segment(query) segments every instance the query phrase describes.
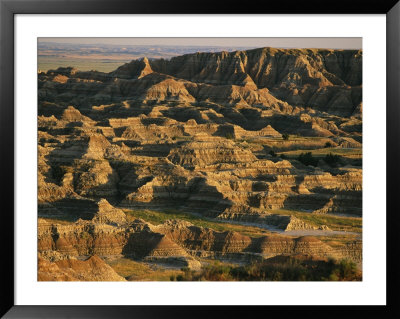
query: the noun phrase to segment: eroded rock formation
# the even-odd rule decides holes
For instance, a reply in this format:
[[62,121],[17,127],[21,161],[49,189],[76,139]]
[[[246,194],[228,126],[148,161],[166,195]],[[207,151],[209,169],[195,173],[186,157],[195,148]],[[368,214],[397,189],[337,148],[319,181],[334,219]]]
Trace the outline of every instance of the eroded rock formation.
[[[158,226],[143,222],[130,223],[122,209],[161,209],[172,208],[227,222],[256,224],[281,230],[328,230],[330,225],[316,225],[278,210],[361,217],[362,210],[362,50],[280,49],[263,48],[245,51],[189,54],[165,60],[134,60],[109,73],[93,71],[83,72],[73,68],[59,68],[38,75],[39,114],[38,119],[38,204],[40,217],[67,220],[72,223],[64,225],[40,220],[38,246],[43,258],[42,266],[55,274],[52,278],[87,278],[83,275],[63,271],[66,262],[57,259],[51,252],[67,256],[128,256],[134,258],[175,262],[199,268],[198,255],[255,254],[269,255],[306,253],[321,256],[347,256],[357,261],[361,260],[360,244],[349,242],[347,247],[335,249],[313,237],[292,238],[278,235],[256,238],[233,232],[220,232],[172,221]],[[311,164],[300,160],[297,151],[315,151],[317,163]],[[84,262],[78,260],[69,262],[72,268]]]
[[334,248],[312,236],[290,237],[275,234],[261,237],[251,237],[232,231],[219,232],[208,228],[199,227],[185,221],[177,220],[169,220],[162,224],[156,226],[142,220],[137,219],[123,227],[100,225],[93,221],[83,222],[79,221],[71,225],[50,224],[40,219],[38,233],[38,247],[41,258],[57,263],[71,257],[77,258],[95,255],[102,257],[121,256],[147,261],[172,262],[178,260],[184,265],[198,270],[200,263],[192,256],[213,256],[226,257],[253,254],[267,258],[278,255],[304,254],[325,257],[339,258],[346,257],[360,263],[361,257],[361,247],[359,241],[354,241],[349,244]]

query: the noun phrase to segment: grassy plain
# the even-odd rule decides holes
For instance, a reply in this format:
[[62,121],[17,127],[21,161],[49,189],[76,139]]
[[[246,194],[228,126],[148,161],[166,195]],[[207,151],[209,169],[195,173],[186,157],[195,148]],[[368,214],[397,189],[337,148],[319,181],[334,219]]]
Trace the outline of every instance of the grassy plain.
[[183,274],[182,270],[163,268],[149,265],[141,262],[137,262],[127,258],[121,258],[106,262],[120,275],[130,281],[170,281],[171,277],[175,277]]

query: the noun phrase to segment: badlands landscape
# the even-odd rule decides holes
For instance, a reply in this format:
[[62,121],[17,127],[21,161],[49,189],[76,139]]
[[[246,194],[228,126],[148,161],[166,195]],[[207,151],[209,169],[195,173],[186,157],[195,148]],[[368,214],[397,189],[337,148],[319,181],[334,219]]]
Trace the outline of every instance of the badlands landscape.
[[72,67],[63,67],[38,73],[38,281],[91,281],[282,280],[362,280],[362,50],[300,49],[277,49],[268,47],[244,51],[192,53],[166,59],[135,59],[110,72],[81,71]]

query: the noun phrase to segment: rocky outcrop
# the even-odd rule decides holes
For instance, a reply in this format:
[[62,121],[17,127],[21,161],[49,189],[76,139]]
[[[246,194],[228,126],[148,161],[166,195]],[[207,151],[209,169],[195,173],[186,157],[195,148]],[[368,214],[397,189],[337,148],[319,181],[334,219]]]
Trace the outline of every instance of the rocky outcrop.
[[128,63],[107,74],[99,72],[80,72],[74,69],[62,68],[39,74],[39,95],[49,100],[57,99],[65,101],[79,95],[78,104],[84,100],[103,103],[126,97],[144,102],[149,101],[177,101],[181,102],[208,101],[225,105],[257,106],[261,105],[281,111],[292,112],[294,106],[315,108],[319,110],[337,115],[347,116],[360,113],[362,69],[362,51],[352,50],[322,50],[316,49],[292,50],[266,48],[245,51],[189,54],[166,60],[149,60],[145,58]]
[[149,63],[149,61],[145,56],[144,58],[137,60],[133,60],[133,61],[118,68],[110,74],[114,77],[119,78],[131,79],[134,78],[141,78],[153,72]]
[[306,236],[297,238],[286,237],[282,236],[267,236],[261,238],[256,241],[255,245],[256,249],[261,253],[270,257],[281,255],[286,255],[303,254],[316,256],[321,257],[336,257],[340,255],[340,253],[336,251],[329,246],[325,244],[315,237],[310,236]]
[[329,230],[329,227],[325,226],[327,225],[315,226],[311,225],[305,222],[300,219],[293,216],[290,216],[289,221],[285,228],[285,231],[296,230]]
[[127,223],[127,221],[125,213],[121,210],[116,208],[109,204],[107,200],[106,199],[101,199],[97,204],[98,206],[98,210],[95,214],[92,220],[94,222],[102,224],[109,224],[119,226],[123,225]]
[[250,151],[236,147],[233,142],[216,139],[214,142],[208,141],[199,141],[191,142],[183,146],[171,150],[167,158],[174,164],[186,167],[206,166],[218,163],[231,163],[252,162],[256,160],[256,157]]
[[[38,209],[40,217],[62,220],[66,223],[38,222],[38,249],[41,256],[55,265],[70,258],[122,256],[166,265],[199,268],[198,257],[226,258],[245,261],[249,258],[264,258],[278,254],[315,254],[321,257],[347,256],[357,261],[361,260],[360,244],[356,243],[333,248],[316,239],[279,236],[255,238],[236,232],[221,232],[176,221],[170,221],[157,226],[141,221],[130,222],[122,209],[174,209],[228,222],[251,223],[267,229],[292,231],[327,230],[330,225],[317,226],[280,210],[321,214],[362,216],[362,50],[285,49],[261,48],[244,51],[188,54],[168,60],[143,58],[123,65],[109,73],[93,71],[83,72],[73,68],[60,68],[38,73]],[[313,152],[314,161],[307,163],[298,156],[303,152]],[[77,274],[65,273],[59,276],[76,278]],[[325,157],[329,152],[337,156]]]
[[[92,222],[78,222],[71,225],[60,225],[41,222],[38,229],[38,246],[40,257],[57,262],[66,258],[96,255],[103,257],[121,255],[138,260],[152,261],[160,263],[173,263],[179,261],[198,268],[198,262],[192,258],[204,251],[203,255],[234,256],[236,258],[242,254],[262,254],[265,258],[282,254],[287,255],[299,253],[325,257],[339,258],[343,256],[359,261],[361,254],[361,246],[352,243],[337,249],[333,248],[314,237],[288,237],[280,235],[272,235],[260,237],[251,237],[232,231],[218,232],[211,229],[195,226],[188,222],[177,220],[169,220],[162,224],[155,226],[142,220],[135,220],[134,222],[124,227],[102,225]],[[311,229],[301,224],[301,228],[295,228],[293,219],[289,221],[286,230],[301,229]]]
[[226,220],[245,222],[259,225],[263,225],[282,230],[286,231],[297,230],[330,230],[326,225],[318,226],[312,225],[307,223],[300,219],[293,216],[287,215],[282,215],[274,214],[266,212],[261,209],[257,209],[246,205],[237,205],[225,209],[222,213],[217,216],[217,219]]
[[357,50],[343,50],[293,49],[288,50],[282,49],[264,48],[245,51],[189,54],[171,58],[171,60],[155,60],[150,63],[153,69],[158,72],[172,75],[180,78],[189,79],[197,82],[220,84],[256,85],[260,87],[270,87],[279,83],[300,83],[318,85],[322,86],[347,83],[349,85],[361,85],[361,73],[362,52]]
[[119,228],[105,224],[100,224],[93,222],[80,220],[73,224],[67,225],[54,224],[44,225],[38,225],[38,252],[44,252],[54,250],[60,253],[72,256],[87,256],[95,254],[102,257],[111,256],[116,256],[121,255],[124,246],[127,240],[127,235],[124,228]]
[[88,260],[83,261],[72,258],[63,259],[55,262],[51,262],[45,259],[41,258],[38,259],[38,281],[126,281],[123,277],[119,276],[113,269],[97,256],[91,256]]

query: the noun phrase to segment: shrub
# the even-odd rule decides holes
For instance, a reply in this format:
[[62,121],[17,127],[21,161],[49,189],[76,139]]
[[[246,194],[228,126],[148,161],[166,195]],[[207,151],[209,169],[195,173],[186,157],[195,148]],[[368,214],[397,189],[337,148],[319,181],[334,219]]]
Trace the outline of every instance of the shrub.
[[357,266],[356,265],[353,261],[345,259],[343,259],[337,262],[335,261],[330,261],[329,264],[329,273],[327,278],[323,278],[324,280],[333,281],[358,281],[362,279],[361,273],[357,270]]
[[313,157],[311,152],[306,152],[308,153],[302,153],[298,156],[297,160],[304,164],[308,166],[308,165],[317,166],[319,161],[318,159]]
[[65,173],[67,172],[65,167],[63,166],[52,166],[52,171],[51,169],[53,179],[55,180],[57,184],[59,184],[61,183]]
[[289,134],[285,134],[287,133],[283,134],[282,133],[282,138],[285,140],[289,140]]
[[339,280],[352,280],[356,277],[357,273],[357,268],[355,263],[349,260],[344,259],[339,262],[334,271],[334,272],[339,278]]
[[278,155],[274,152],[276,151],[270,150],[269,153],[269,155],[273,156],[271,157],[275,157]]
[[320,281],[324,280],[333,281],[348,281],[361,280],[361,275],[354,262],[347,260],[336,261],[332,259],[328,261],[322,260],[301,260],[289,257],[282,260],[265,260],[261,262],[257,262],[244,266],[233,266],[217,263],[203,267],[201,271],[197,272],[191,271],[187,269],[182,269],[185,273],[176,277],[176,281],[272,281]]
[[340,157],[339,155],[335,155],[331,153],[330,153],[325,156],[324,161],[331,166],[335,166],[339,163]]
[[333,146],[331,142],[326,142],[325,144],[325,148],[329,148]]

